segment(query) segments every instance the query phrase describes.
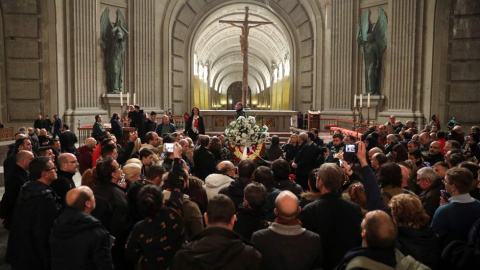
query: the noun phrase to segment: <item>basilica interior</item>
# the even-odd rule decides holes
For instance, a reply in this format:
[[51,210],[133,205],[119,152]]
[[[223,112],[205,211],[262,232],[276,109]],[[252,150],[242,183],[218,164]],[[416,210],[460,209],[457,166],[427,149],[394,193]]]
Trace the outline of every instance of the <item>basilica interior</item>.
[[[367,115],[366,63],[357,39],[361,21],[368,11],[367,28],[375,28],[381,9],[387,16],[386,47],[379,57],[378,89],[371,93],[372,104],[368,107],[369,121],[385,122],[392,113],[400,120],[412,119],[419,124],[428,123],[433,113],[445,124],[453,115],[461,124],[472,125],[480,119],[474,112],[480,101],[480,3],[475,0],[246,0],[239,1],[210,0],[0,0],[0,118],[5,126],[18,127],[31,124],[38,115],[58,115],[73,128],[93,123],[94,115],[110,116],[121,109],[120,105],[137,103],[147,112],[154,110],[158,113],[170,111],[175,115],[181,115],[195,106],[203,110],[233,110],[235,103],[241,100],[244,63],[248,60],[246,105],[253,110],[296,111],[320,111],[322,117],[351,119],[354,112]],[[101,16],[108,7],[111,25],[118,26],[118,10],[124,17],[124,28],[128,34],[121,62],[120,90],[112,94],[107,88],[105,62],[106,53],[102,48]],[[246,59],[242,52],[242,28],[220,21],[244,21],[247,6],[250,21],[271,22],[248,29],[248,53]],[[360,108],[360,93],[364,104]]]

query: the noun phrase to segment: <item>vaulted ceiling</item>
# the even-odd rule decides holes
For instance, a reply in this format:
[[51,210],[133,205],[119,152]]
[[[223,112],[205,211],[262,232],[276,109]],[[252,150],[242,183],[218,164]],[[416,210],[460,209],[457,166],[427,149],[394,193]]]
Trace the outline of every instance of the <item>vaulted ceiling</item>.
[[[224,94],[231,83],[242,80],[243,60],[240,44],[241,29],[225,23],[219,23],[219,20],[226,20],[243,21],[245,17],[245,4],[231,4],[213,12],[200,23],[194,37],[193,46],[197,65],[208,66],[210,84],[216,91],[221,90]],[[249,67],[249,85],[253,92],[261,91],[269,87],[272,79],[272,65],[285,64],[285,59],[290,53],[293,45],[284,23],[269,9],[255,5],[249,5],[249,21],[270,21],[274,24],[258,26],[249,30],[249,53],[248,57]]]

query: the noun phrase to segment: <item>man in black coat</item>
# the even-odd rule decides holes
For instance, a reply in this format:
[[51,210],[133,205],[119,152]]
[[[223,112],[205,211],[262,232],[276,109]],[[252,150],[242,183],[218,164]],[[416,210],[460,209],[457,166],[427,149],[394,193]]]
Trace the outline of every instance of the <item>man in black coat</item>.
[[194,151],[193,155],[195,167],[195,175],[199,178],[203,180],[210,174],[215,173],[215,168],[216,164],[214,155],[207,149],[210,140],[208,135],[199,135],[199,142],[200,146],[196,149]]
[[242,204],[244,200],[244,190],[247,185],[253,182],[252,177],[255,170],[255,164],[251,159],[247,159],[241,161],[238,165],[239,178],[230,183],[230,185],[219,190],[219,194],[227,195],[233,202],[235,206],[236,212]]
[[111,130],[109,131],[113,134],[114,134],[118,141],[122,141],[123,135],[123,127],[121,123],[120,122],[120,117],[118,113],[114,113],[110,121],[111,125]]
[[74,133],[69,130],[69,126],[67,124],[63,124],[62,127],[62,132],[59,137],[59,138],[61,145],[62,152],[66,152],[69,153],[74,154],[76,153],[76,149],[75,145],[78,141],[77,137]]
[[260,269],[261,256],[249,242],[245,242],[236,234],[232,231],[235,221],[235,208],[232,201],[226,195],[215,195],[209,202],[207,211],[204,215],[207,228],[192,238],[190,242],[182,247],[176,254],[173,262],[171,266],[171,270],[196,269],[226,269],[233,270],[248,269],[253,270]]
[[249,241],[251,238],[253,233],[259,230],[267,228],[269,224],[266,220],[266,210],[263,208],[266,201],[267,194],[266,189],[263,185],[257,182],[255,182],[247,185],[244,190],[244,200],[243,204],[238,209],[237,214],[236,212],[237,220],[232,230],[237,233]]
[[324,269],[329,270],[334,268],[341,260],[348,250],[357,247],[361,244],[360,225],[362,218],[362,213],[359,206],[342,198],[341,194],[337,191],[341,188],[344,177],[344,173],[336,163],[325,163],[320,168],[317,174],[317,179],[316,184],[321,194],[317,200],[305,206],[301,215],[301,221],[305,228],[319,234],[322,242],[324,262]]
[[45,126],[45,130],[46,128],[47,132],[52,133],[52,128],[53,124],[51,120],[48,115],[46,115],[44,120]]
[[89,214],[96,208],[95,198],[91,189],[86,186],[82,186],[71,190],[66,194],[66,201],[67,207],[63,213],[58,217],[55,224],[52,229],[50,237],[50,242],[52,258],[52,270],[59,270],[68,269],[72,270],[79,269],[99,269],[114,270],[110,248],[110,235],[101,222]]
[[54,124],[53,126],[54,128],[52,136],[54,136],[51,138],[55,139],[57,135],[59,136],[61,132],[62,120],[56,115],[54,115]]
[[311,170],[313,170],[315,167],[316,156],[315,155],[317,151],[316,147],[310,143],[307,142],[308,137],[307,133],[303,132],[299,134],[299,139],[300,149],[295,158],[292,164],[292,168],[296,169],[296,181],[304,190],[308,190],[308,176]]
[[9,178],[6,179],[5,184],[5,192],[2,198],[0,209],[0,217],[4,219],[4,225],[5,229],[9,230],[12,221],[14,210],[15,204],[17,200],[21,187],[29,180],[28,173],[28,167],[34,156],[32,152],[25,150],[21,150],[16,156],[16,163],[11,173]]
[[38,115],[38,117],[35,121],[34,124],[34,128],[36,129],[40,129],[45,128],[45,123],[43,119],[42,120],[42,115]]
[[129,218],[129,208],[126,194],[119,185],[122,175],[122,171],[117,161],[112,158],[108,158],[96,163],[96,170],[98,177],[98,181],[97,185],[93,187],[93,192],[96,198],[96,209],[92,213],[93,216],[102,222],[105,227],[115,238],[115,242],[112,251],[112,258],[116,269],[132,269],[129,264],[124,255],[124,247],[131,229],[132,224]]
[[343,143],[344,136],[341,134],[334,134],[332,140],[332,145],[329,149],[329,154],[326,160],[326,162],[333,162],[334,160],[334,155],[344,150],[345,146],[344,141]]
[[58,202],[58,198],[55,193],[49,186],[57,177],[55,165],[48,157],[40,157],[32,160],[29,165],[29,170],[31,181],[27,182],[22,188],[18,196],[8,241],[6,260],[11,263],[12,269],[40,269],[44,270],[51,269],[50,264],[51,259],[50,254],[49,235],[55,219],[61,211],[62,207]]
[[148,133],[150,131],[156,131],[157,126],[156,117],[157,114],[153,111],[150,114],[150,118],[146,120],[145,125],[145,132]]
[[15,142],[14,150],[12,152],[5,160],[3,163],[4,173],[4,179],[9,179],[11,173],[13,169],[16,162],[16,156],[18,152],[24,150],[32,152],[32,145],[30,139],[27,137],[19,137]]
[[65,204],[65,197],[68,191],[76,187],[72,177],[76,174],[78,164],[76,156],[72,154],[68,153],[62,153],[58,158],[57,162],[59,169],[57,174],[58,178],[54,181],[52,183],[50,186],[55,192],[59,198],[61,198],[62,204],[66,205]]
[[282,191],[277,197],[275,204],[276,207],[274,211],[277,217],[269,228],[255,232],[252,237],[252,241],[257,249],[262,255],[262,269],[308,270],[313,269],[322,269],[323,263],[323,255],[321,241],[319,235],[303,228],[301,222],[297,217],[301,210],[297,196],[289,191]]

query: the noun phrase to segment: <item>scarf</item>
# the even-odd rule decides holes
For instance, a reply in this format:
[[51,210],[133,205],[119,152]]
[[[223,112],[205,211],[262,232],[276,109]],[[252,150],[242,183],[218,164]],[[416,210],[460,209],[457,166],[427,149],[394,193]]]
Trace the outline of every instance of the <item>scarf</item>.
[[292,219],[285,219],[278,217],[274,220],[274,222],[282,225],[291,226],[296,225],[300,225],[302,224],[300,220],[298,218]]

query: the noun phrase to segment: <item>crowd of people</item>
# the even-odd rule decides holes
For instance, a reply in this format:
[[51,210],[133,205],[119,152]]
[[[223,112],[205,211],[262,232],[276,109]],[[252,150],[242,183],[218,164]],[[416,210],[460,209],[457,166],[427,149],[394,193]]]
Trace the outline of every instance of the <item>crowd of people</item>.
[[[359,139],[336,132],[329,143],[324,143],[316,129],[293,133],[287,143],[281,145],[278,137],[273,135],[263,157],[256,163],[248,159],[236,162],[232,159],[225,136],[206,136],[203,118],[198,107],[185,114],[185,130],[178,131],[167,114],[157,124],[155,111],[147,115],[136,105],[129,108],[128,115],[112,114],[110,132],[106,131],[100,115],[96,115],[92,135],[77,150],[75,134],[55,115],[55,123],[59,122],[58,133],[51,131],[52,123],[39,117],[32,128],[21,129],[4,164],[5,192],[0,205],[0,214],[9,233],[6,261],[15,269],[392,269],[472,269],[480,264],[480,186],[479,182],[480,128],[474,125],[467,136],[458,122],[454,123],[449,131],[442,131],[435,118],[419,132],[413,121],[400,122],[392,115],[385,125],[369,127]],[[130,126],[137,128],[123,145],[116,139],[123,135],[120,118],[130,119]],[[77,171],[81,174],[81,186],[76,187],[73,177]],[[243,104],[237,104],[237,117],[243,114]]]

